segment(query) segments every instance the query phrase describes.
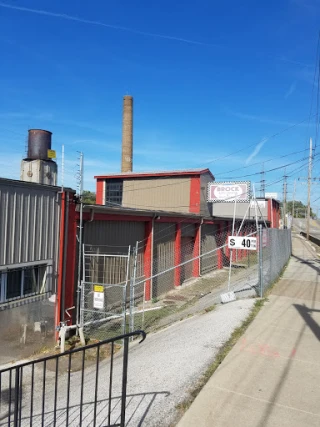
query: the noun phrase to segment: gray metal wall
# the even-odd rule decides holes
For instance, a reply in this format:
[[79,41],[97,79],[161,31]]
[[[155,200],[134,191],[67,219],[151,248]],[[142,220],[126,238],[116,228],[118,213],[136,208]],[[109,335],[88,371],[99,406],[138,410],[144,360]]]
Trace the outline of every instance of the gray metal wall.
[[[163,223],[156,223],[154,226],[153,267],[153,274],[160,273],[174,266],[174,252],[175,230],[175,224]],[[174,270],[166,272],[153,279],[152,290],[152,296],[157,297],[173,289],[174,289]]]
[[[213,250],[222,245],[224,237],[218,234],[218,229],[217,225],[203,224],[201,228],[201,254],[203,254]],[[205,274],[216,269],[218,263],[217,256],[217,252],[212,252],[211,254],[204,256],[200,258],[200,264],[201,274]]]
[[57,188],[53,188],[16,181],[4,180],[0,179],[0,266],[7,266],[41,260],[52,260],[55,265],[58,259],[59,241],[60,209],[60,196],[57,192]]
[[[46,290],[55,291],[56,286],[59,250],[59,245],[61,197],[57,188],[18,181],[0,179],[0,270],[13,270],[22,268],[32,264],[44,263],[48,265]],[[29,356],[46,344],[51,345],[54,338],[54,302],[49,301],[50,291],[44,294],[36,295],[0,304],[0,322],[2,326],[0,334],[0,364],[17,359]]]
[[[228,218],[232,218],[234,213],[234,203],[212,203],[212,215],[215,217]],[[257,208],[257,214],[259,219],[268,220],[268,200],[263,201],[262,199],[258,201],[260,209]],[[236,208],[236,218],[241,219],[243,218],[247,210],[249,203],[237,203]],[[249,219],[255,219],[255,209],[254,205],[250,205],[246,218]],[[264,206],[262,205],[264,201]]]
[[208,183],[212,182],[212,178],[211,174],[207,173],[200,175],[200,207],[201,215],[206,216],[204,217],[209,217],[213,214],[211,212],[212,210],[211,205],[212,204],[207,202],[208,185]]
[[144,240],[145,234],[145,223],[142,221],[108,221],[94,220],[91,222],[86,222],[84,226],[84,243],[91,245],[105,245],[110,248],[107,253],[127,253],[129,244],[134,247],[137,241],[141,241]]

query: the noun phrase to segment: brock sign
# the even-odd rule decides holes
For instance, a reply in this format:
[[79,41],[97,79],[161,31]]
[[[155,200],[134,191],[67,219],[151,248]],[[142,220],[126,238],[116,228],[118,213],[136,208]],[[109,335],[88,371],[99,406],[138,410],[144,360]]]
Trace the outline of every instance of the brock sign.
[[233,202],[237,199],[237,202],[248,202],[250,197],[250,182],[226,182],[220,183],[218,182],[208,183],[208,202]]

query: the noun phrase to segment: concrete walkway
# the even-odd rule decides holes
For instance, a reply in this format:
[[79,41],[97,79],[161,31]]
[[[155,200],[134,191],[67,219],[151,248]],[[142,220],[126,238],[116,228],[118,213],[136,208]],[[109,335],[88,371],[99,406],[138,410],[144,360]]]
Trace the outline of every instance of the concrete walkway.
[[203,389],[179,423],[177,427],[276,427],[320,427],[320,286],[319,281],[320,261],[308,242],[297,235],[293,235],[293,255],[283,276],[273,290],[267,302],[247,330],[244,336],[231,351]]

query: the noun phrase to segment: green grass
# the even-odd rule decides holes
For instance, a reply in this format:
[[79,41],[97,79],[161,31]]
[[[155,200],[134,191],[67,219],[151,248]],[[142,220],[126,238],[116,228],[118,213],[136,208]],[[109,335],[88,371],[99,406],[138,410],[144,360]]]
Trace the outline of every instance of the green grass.
[[215,304],[213,305],[212,305],[208,307],[205,308],[204,311],[206,313],[213,311],[216,307],[217,305]]
[[249,315],[243,322],[240,327],[236,328],[227,342],[222,346],[214,360],[207,369],[201,377],[195,386],[190,392],[189,396],[182,402],[175,407],[180,413],[180,417],[188,409],[204,386],[208,381],[217,369],[234,346],[238,341],[240,337],[244,334],[248,327],[257,315],[264,304],[267,300],[265,297],[256,301]]

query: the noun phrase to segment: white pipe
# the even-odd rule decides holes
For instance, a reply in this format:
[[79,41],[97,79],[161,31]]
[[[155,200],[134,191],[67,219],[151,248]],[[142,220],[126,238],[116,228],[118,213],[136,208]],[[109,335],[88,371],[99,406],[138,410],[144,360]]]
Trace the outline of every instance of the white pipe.
[[65,351],[65,340],[66,332],[66,328],[63,324],[63,327],[62,325],[59,332],[60,338],[60,353],[64,353]]
[[79,327],[79,331],[78,329],[79,333],[80,341],[83,346],[86,344],[83,330],[83,327]]

